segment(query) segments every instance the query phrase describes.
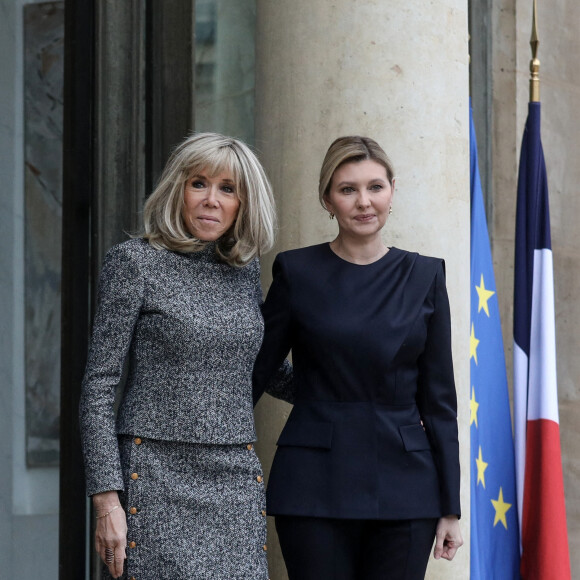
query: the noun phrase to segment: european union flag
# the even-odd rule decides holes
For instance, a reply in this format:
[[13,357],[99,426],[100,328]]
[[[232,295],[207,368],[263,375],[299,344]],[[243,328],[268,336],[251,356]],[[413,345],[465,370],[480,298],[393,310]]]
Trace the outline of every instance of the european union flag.
[[471,507],[471,580],[519,580],[519,532],[517,512],[514,450],[504,352],[494,274],[478,166],[475,132],[470,106],[471,221],[471,304],[470,361]]

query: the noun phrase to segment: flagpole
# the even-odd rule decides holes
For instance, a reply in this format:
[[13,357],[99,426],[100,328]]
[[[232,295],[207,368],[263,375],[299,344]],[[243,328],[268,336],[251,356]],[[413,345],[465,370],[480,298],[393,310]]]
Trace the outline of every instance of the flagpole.
[[532,35],[530,42],[532,53],[528,115],[521,146],[517,201],[514,272],[514,408],[515,412],[518,503],[521,520],[520,534],[522,549],[520,572],[522,580],[571,580],[570,559],[567,530],[558,405],[553,260],[550,227],[547,173],[541,140],[541,105],[539,97],[539,68],[536,0],[534,0]]
[[530,102],[540,102],[540,85],[539,74],[540,62],[537,57],[539,45],[539,41],[537,27],[537,11],[536,0],[533,0],[533,15],[532,30],[530,42],[532,53],[532,59],[530,62],[530,72],[531,74],[529,88],[530,92],[530,96],[529,98]]

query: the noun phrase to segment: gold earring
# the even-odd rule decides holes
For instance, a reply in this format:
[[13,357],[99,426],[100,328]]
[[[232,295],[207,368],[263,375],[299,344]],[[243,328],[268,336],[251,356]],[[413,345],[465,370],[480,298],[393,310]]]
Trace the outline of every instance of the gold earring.
[[335,215],[331,212],[329,212],[329,219],[332,220],[334,219]]

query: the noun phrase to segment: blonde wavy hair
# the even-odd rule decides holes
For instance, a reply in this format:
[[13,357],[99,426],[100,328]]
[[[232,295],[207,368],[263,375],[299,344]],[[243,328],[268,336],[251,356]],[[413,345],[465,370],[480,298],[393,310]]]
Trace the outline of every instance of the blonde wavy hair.
[[330,146],[326,154],[321,168],[319,182],[319,200],[323,208],[328,211],[325,202],[325,198],[329,195],[332,179],[337,169],[346,163],[353,162],[359,162],[365,160],[371,160],[376,162],[385,167],[389,183],[393,186],[394,174],[394,168],[389,158],[383,149],[372,138],[357,136],[344,136],[336,139]]
[[269,250],[273,246],[276,223],[275,206],[270,183],[258,159],[248,146],[237,139],[214,133],[196,133],[185,139],[171,154],[155,189],[146,202],[144,208],[144,237],[153,247],[186,253],[200,251],[210,243],[193,237],[188,231],[182,218],[185,185],[189,178],[203,171],[214,176],[226,171],[232,174],[240,204],[237,218],[231,229],[216,242],[216,253],[221,260],[232,266],[241,267]]

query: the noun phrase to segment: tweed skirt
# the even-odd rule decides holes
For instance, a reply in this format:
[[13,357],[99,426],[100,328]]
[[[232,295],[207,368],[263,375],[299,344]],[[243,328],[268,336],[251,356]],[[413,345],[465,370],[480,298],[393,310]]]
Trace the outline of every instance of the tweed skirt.
[[[217,445],[162,441],[129,436],[119,436],[125,491],[119,495],[127,515],[128,533],[124,580],[267,580],[265,496],[261,465],[251,443],[242,445]],[[112,578],[105,569],[103,578]]]

